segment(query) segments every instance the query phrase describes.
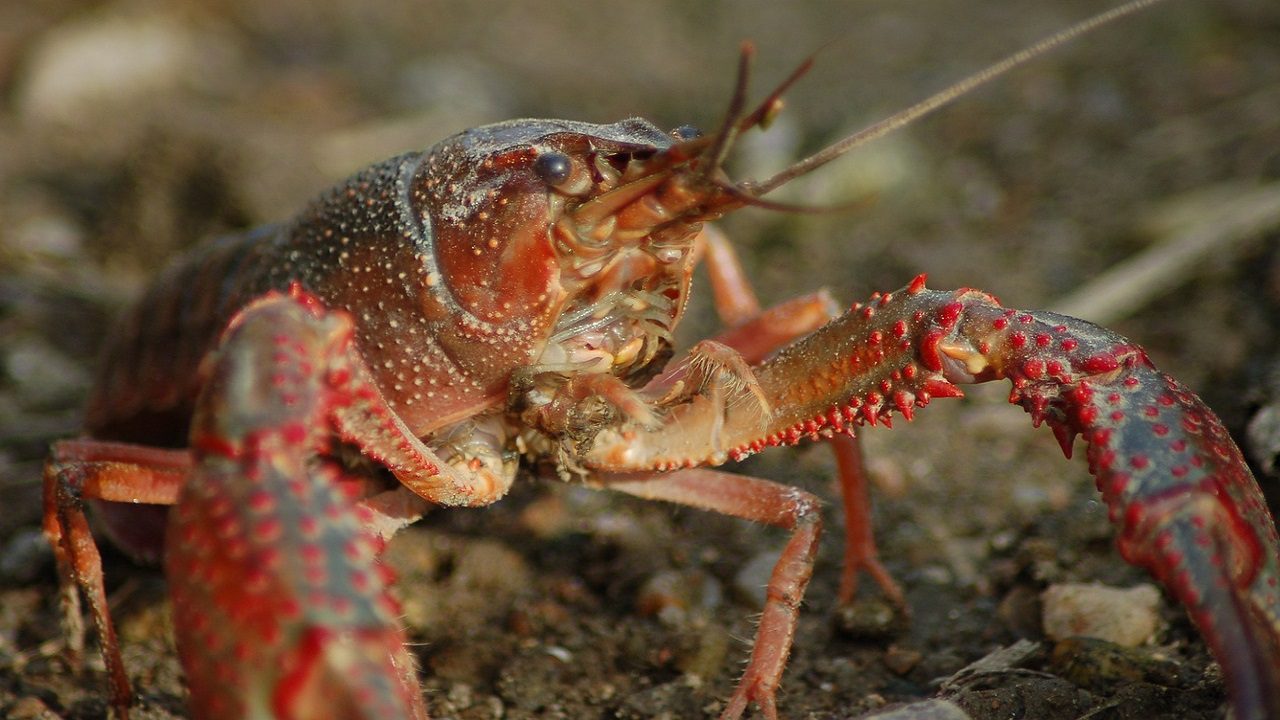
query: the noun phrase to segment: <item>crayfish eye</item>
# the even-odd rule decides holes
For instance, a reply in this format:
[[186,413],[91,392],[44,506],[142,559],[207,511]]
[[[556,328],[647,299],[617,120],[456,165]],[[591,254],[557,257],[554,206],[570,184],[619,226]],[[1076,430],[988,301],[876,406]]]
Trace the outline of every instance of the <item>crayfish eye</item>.
[[682,141],[687,141],[697,139],[703,135],[702,131],[698,128],[692,125],[682,125],[671,131],[671,135]]
[[548,151],[540,154],[533,163],[533,171],[549,185],[553,187],[561,185],[569,179],[573,169],[571,160],[566,154],[556,151]]

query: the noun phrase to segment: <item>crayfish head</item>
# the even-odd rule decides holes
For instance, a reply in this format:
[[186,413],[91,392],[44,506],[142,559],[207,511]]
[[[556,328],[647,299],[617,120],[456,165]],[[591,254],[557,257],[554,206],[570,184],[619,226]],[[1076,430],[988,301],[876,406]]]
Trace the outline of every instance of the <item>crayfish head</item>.
[[519,120],[468,130],[432,148],[414,170],[407,187],[416,222],[429,228],[430,250],[421,254],[433,265],[426,274],[427,291],[436,307],[453,307],[487,326],[543,339],[533,362],[580,365],[625,376],[667,354],[671,331],[681,315],[694,262],[694,241],[706,215],[698,182],[686,183],[704,141],[683,134],[665,132],[644,120],[632,119],[606,125],[554,120]]
[[559,373],[607,372],[633,381],[645,377],[671,350],[671,333],[683,314],[703,223],[745,205],[764,204],[748,185],[733,185],[721,168],[739,133],[765,124],[780,106],[780,93],[807,68],[807,63],[753,111],[745,112],[746,70],[744,61],[733,103],[719,131],[706,136],[685,127],[667,133],[645,120],[631,119],[606,125],[553,120],[518,120],[469,130],[432,150],[424,187],[428,196],[440,282],[448,282],[452,297],[475,317],[493,323],[516,315],[535,324],[534,334],[546,327],[546,343],[533,363]]
[[746,205],[769,205],[749,183],[733,184],[721,169],[740,132],[765,125],[781,105],[781,93],[808,68],[807,62],[752,111],[744,109],[749,51],[745,50],[734,99],[720,129],[706,137],[685,127],[667,133],[645,120],[631,119],[605,125],[556,120],[517,120],[468,130],[432,148],[415,172],[409,187],[418,221],[430,227],[432,272],[426,274],[437,308],[451,303],[476,320],[542,343],[529,358],[533,365],[558,373],[606,372],[636,383],[650,374],[671,351],[671,334],[684,312],[703,223]]

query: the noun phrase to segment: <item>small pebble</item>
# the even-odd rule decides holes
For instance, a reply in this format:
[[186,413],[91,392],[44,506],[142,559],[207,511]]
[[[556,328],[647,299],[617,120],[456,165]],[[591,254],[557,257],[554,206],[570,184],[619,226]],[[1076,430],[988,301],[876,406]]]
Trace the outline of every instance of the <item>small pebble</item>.
[[997,608],[997,617],[1009,628],[1022,637],[1038,637],[1042,630],[1042,619],[1043,615],[1041,593],[1032,587],[1025,585],[1018,585],[1011,589],[1000,602]]
[[906,616],[891,604],[879,598],[856,599],[852,604],[840,606],[836,611],[833,620],[837,630],[845,636],[861,640],[883,640],[899,634],[906,627]]
[[763,606],[766,596],[766,586],[779,559],[781,552],[772,550],[757,554],[744,564],[734,577],[733,583],[734,591],[744,601],[757,606]]
[[544,647],[544,652],[548,655],[566,664],[572,663],[573,659],[573,654],[566,648],[559,646],[552,645]]
[[1145,648],[1127,648],[1094,638],[1076,637],[1057,642],[1050,656],[1050,670],[1084,689],[1100,693],[1110,693],[1125,684],[1139,682],[1148,683],[1163,687],[1186,687],[1197,680],[1177,663]]
[[1042,593],[1044,630],[1047,636],[1055,640],[1079,636],[1101,639],[1126,647],[1133,647],[1149,641],[1160,627],[1158,612],[1160,593],[1154,585],[1144,584],[1128,589],[1121,589],[1095,584],[1063,583],[1051,586]]
[[904,676],[917,666],[923,658],[923,654],[917,650],[902,647],[896,644],[888,647],[883,661],[890,671],[900,676]]
[[52,346],[39,340],[32,339],[25,342],[14,342],[0,351],[0,369],[17,385],[19,400],[30,407],[53,405],[70,400],[78,400],[90,385],[90,376],[83,366]]
[[665,570],[652,575],[641,587],[636,598],[636,611],[643,615],[655,615],[667,626],[679,626],[685,623],[691,615],[701,615],[721,604],[723,592],[719,583],[708,574],[695,570]]
[[23,585],[32,583],[52,562],[52,549],[39,528],[27,528],[15,532],[8,542],[0,551],[0,582]]
[[192,27],[176,13],[134,13],[123,9],[109,8],[98,15],[84,14],[39,36],[22,63],[24,69],[15,103],[23,116],[31,120],[89,124],[112,110],[127,110],[145,99],[208,79],[229,57],[229,48],[221,46],[209,29]]

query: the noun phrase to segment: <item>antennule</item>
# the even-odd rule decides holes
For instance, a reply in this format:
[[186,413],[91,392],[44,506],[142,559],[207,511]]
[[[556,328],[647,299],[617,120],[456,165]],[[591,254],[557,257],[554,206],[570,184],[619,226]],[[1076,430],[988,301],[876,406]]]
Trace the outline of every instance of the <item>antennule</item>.
[[755,54],[755,47],[750,41],[744,41],[741,48],[738,71],[734,92],[724,118],[711,146],[703,155],[706,160],[700,171],[704,177],[711,178],[724,162],[739,134],[754,127],[767,125],[782,108],[782,96],[804,75],[812,68],[814,61],[813,55],[807,58],[798,66],[750,112],[744,114],[750,76],[751,64]]
[[715,135],[714,142],[704,154],[706,161],[702,167],[701,174],[705,177],[713,177],[715,171],[721,167],[741,129],[740,121],[746,102],[751,66],[755,53],[754,44],[749,41],[744,41],[741,46],[737,76],[734,91],[721,126]]

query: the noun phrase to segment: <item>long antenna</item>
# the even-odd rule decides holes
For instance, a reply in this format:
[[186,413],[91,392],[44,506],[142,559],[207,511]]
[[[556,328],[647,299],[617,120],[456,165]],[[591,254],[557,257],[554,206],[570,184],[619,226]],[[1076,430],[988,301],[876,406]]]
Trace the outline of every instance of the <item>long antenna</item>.
[[763,195],[800,176],[808,173],[860,146],[892,132],[947,104],[978,87],[1083,34],[1164,0],[1132,0],[1127,3],[1066,28],[971,75],[943,90],[885,119],[863,129],[797,162],[766,180],[758,182],[746,181],[738,186],[752,195]]

